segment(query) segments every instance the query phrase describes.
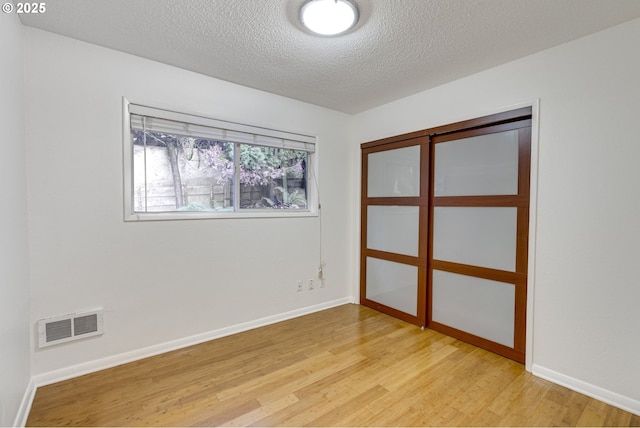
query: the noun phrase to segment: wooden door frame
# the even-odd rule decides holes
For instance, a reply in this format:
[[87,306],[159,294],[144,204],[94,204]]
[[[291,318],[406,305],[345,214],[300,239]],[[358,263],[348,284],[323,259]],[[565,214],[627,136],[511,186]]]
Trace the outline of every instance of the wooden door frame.
[[[429,175],[420,174],[420,195],[416,197],[368,197],[368,168],[368,154],[416,146],[420,147],[421,166],[430,159],[430,146],[429,137],[422,132],[418,132],[385,139],[383,144],[377,144],[362,148],[362,157],[361,208],[360,263],[360,304],[370,307],[421,327],[426,327],[427,307],[419,303],[426,300],[427,290],[428,232],[429,226]],[[368,206],[419,206],[419,224],[418,257],[375,250],[367,248],[367,226]],[[417,307],[415,316],[367,298],[366,291],[366,262],[368,257],[415,266],[417,270]]]
[[[525,363],[526,339],[527,284],[529,204],[530,197],[529,192],[531,146],[531,131],[532,121],[530,117],[515,118],[511,121],[433,136],[431,141],[433,153],[437,144],[460,139],[509,131],[517,131],[518,139],[518,162],[517,195],[457,196],[435,197],[433,185],[430,190],[430,222],[429,233],[431,237],[434,231],[433,216],[435,207],[512,207],[517,209],[517,225],[515,270],[511,272],[437,260],[430,256],[428,274],[428,318],[427,327],[484,348],[522,363]],[[514,342],[513,347],[506,346],[448,325],[439,323],[433,320],[432,316],[433,298],[432,300],[433,285],[432,280],[433,270],[443,271],[512,284],[514,288]],[[435,156],[431,156],[430,173],[432,183],[435,172]],[[433,255],[433,240],[429,240],[430,245],[429,254]]]

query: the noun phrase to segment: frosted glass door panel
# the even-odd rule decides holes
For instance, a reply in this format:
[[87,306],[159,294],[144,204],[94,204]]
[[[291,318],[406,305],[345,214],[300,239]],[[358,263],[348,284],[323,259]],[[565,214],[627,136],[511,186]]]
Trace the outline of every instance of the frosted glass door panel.
[[418,257],[419,219],[419,207],[411,206],[368,206],[367,213],[367,248]]
[[368,257],[366,260],[366,298],[417,317],[418,270],[416,266],[409,265]]
[[439,196],[501,195],[513,195],[518,193],[518,130],[484,135],[435,144],[434,195]]
[[514,343],[515,286],[511,284],[441,271],[433,270],[432,317],[433,321],[467,332],[512,348]]
[[409,196],[420,196],[420,146],[411,146],[404,148],[377,152],[368,154],[368,197],[386,197]]
[[435,207],[433,221],[433,259],[509,271],[515,271],[516,257],[517,207]]

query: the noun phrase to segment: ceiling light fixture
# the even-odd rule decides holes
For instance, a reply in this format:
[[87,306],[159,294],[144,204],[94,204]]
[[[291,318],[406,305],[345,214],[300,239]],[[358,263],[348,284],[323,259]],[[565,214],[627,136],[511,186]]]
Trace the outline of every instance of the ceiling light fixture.
[[304,26],[312,32],[324,36],[332,36],[339,35],[350,29],[357,23],[359,16],[358,10],[355,4],[349,0],[309,0],[300,8],[300,19]]

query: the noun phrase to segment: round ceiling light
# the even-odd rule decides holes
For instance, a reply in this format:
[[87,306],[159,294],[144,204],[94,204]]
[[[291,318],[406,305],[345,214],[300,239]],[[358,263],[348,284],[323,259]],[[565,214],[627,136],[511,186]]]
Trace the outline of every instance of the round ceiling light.
[[352,28],[357,23],[359,15],[356,5],[349,0],[308,0],[301,8],[300,13],[300,17],[304,26],[314,33],[325,36],[333,36],[341,34]]

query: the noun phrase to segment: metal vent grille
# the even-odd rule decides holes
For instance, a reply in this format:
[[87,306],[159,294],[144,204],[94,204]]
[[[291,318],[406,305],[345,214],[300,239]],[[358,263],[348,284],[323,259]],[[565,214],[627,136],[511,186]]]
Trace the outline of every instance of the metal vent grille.
[[102,309],[95,311],[65,315],[44,319],[38,321],[38,336],[39,348],[80,339],[87,337],[99,335],[103,333],[103,324]]
[[46,324],[46,341],[49,342],[56,341],[72,337],[71,319],[64,320],[51,322]]
[[74,331],[74,335],[82,335],[95,332],[98,330],[98,325],[97,314],[93,314],[89,315],[76,317],[73,319]]

